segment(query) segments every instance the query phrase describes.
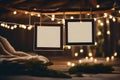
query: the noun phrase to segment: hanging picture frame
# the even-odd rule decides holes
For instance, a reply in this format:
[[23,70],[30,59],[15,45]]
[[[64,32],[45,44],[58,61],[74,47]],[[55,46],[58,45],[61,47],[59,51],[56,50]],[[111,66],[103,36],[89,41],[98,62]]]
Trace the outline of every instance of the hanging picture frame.
[[94,20],[92,19],[85,19],[77,20],[79,19],[73,20],[68,19],[70,20],[65,20],[65,24],[66,38],[66,44],[69,45],[93,45],[94,43]]
[[42,25],[38,24],[35,24],[35,31],[34,29],[35,34],[34,41],[35,45],[34,46],[34,50],[39,50],[40,52],[40,50],[44,51],[59,50],[63,50],[63,29],[62,24],[40,24]]

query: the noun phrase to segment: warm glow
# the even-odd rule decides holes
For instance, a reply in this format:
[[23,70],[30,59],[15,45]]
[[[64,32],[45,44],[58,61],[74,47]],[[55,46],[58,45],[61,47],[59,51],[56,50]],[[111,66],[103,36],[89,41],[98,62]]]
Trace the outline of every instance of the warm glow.
[[90,61],[93,61],[95,59],[92,57],[90,57]]
[[94,59],[94,63],[97,63],[97,59]]
[[82,60],[79,60],[80,65],[82,62]]
[[114,56],[111,56],[111,60],[114,61]]
[[86,60],[88,60],[88,57],[85,57]]
[[80,53],[83,53],[84,50],[82,49],[80,49]]
[[101,20],[97,20],[99,24],[100,22],[101,24]]
[[103,26],[104,25],[101,21],[100,25]]
[[115,52],[114,54],[115,58],[117,56],[117,52]]
[[104,14],[105,19],[108,15],[107,13],[104,13]]
[[99,8],[100,6],[101,5],[96,5],[96,8]]
[[71,49],[71,46],[67,46],[68,49]]
[[29,15],[33,16],[35,14],[32,13]]
[[75,63],[72,63],[71,66],[74,67],[75,65]]
[[65,24],[65,19],[62,19],[62,23]]
[[90,14],[91,13],[87,13],[88,17]]
[[26,14],[28,14],[27,10],[25,13]]
[[31,30],[32,29],[32,25],[31,25],[26,29]]
[[76,58],[78,55],[77,51],[74,55]]
[[17,11],[14,11],[13,13],[14,15],[17,14]]
[[94,22],[95,21],[98,19],[94,18]]
[[71,66],[72,63],[71,62],[67,62],[67,66]]
[[14,28],[17,28],[17,25],[14,25]]
[[88,56],[91,57],[92,57],[92,52],[89,52]]
[[102,34],[101,31],[98,31],[97,34],[99,36]]
[[109,31],[108,29],[107,34],[110,35],[110,30]]
[[39,17],[42,15],[38,14],[36,15]]
[[73,15],[72,17],[71,15],[70,19],[74,19]]
[[4,27],[6,25],[3,23],[1,23],[1,26]]
[[109,24],[109,20],[107,18],[106,23]]
[[110,58],[108,57],[106,57],[106,61],[109,62],[110,60]]
[[114,16],[112,20],[113,20],[114,23],[116,20]]
[[95,46],[97,46],[97,42],[95,42]]
[[114,17],[111,15],[109,15],[109,18],[112,19]]
[[56,20],[55,19],[55,15],[53,13],[51,20],[52,21]]
[[120,9],[119,12],[120,14]]
[[59,21],[56,23],[60,24],[62,22]]
[[12,30],[15,28],[13,27],[9,28]]

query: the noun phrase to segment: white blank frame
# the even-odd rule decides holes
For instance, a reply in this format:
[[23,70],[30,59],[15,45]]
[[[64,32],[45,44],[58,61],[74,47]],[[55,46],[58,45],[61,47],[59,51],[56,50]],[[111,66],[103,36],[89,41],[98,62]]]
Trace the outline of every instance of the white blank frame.
[[66,44],[69,45],[90,45],[94,44],[94,20],[92,19],[82,19],[81,21],[79,20],[66,20]]
[[35,50],[62,50],[63,46],[62,37],[62,25],[60,24],[42,24],[41,26],[37,24],[35,26]]

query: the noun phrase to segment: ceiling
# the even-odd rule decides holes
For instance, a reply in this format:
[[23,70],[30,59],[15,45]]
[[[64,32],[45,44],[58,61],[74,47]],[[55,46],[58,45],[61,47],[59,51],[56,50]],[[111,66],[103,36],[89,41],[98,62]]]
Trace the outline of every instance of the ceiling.
[[[115,10],[120,10],[120,0],[0,0],[0,21],[16,22],[23,23],[28,23],[28,17],[30,17],[22,14],[23,13],[16,14],[18,15],[13,15],[12,12],[14,10],[23,10],[31,12],[31,11],[33,12],[42,13],[46,12],[44,13],[50,12],[48,13],[55,12],[64,12],[69,11],[67,12],[78,11],[90,11],[92,8],[92,11],[102,11],[112,9],[114,6]],[[97,3],[98,4],[100,5],[100,8],[96,8]],[[36,19],[38,22],[39,18],[35,19],[33,17],[33,21]]]

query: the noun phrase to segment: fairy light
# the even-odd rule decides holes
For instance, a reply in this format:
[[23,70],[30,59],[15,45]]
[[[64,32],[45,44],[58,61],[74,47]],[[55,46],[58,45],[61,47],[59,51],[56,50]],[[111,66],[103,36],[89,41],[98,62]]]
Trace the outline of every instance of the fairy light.
[[114,17],[111,15],[109,15],[109,18],[112,19]]
[[65,24],[65,19],[62,19],[62,23]]
[[78,55],[77,51],[74,55],[76,58]]
[[1,23],[1,26],[4,27],[5,25],[5,23]]
[[118,12],[120,13],[120,9]]
[[109,15],[107,13],[104,13],[104,18],[105,18]]
[[113,22],[117,21],[116,20],[115,17],[112,18]]
[[42,15],[38,14],[36,15],[39,17]]
[[114,61],[114,56],[111,56],[111,60]]
[[31,25],[26,29],[31,30],[32,29],[32,25]]
[[90,57],[90,61],[93,61],[95,59],[92,57]]
[[110,58],[108,57],[106,57],[106,61],[109,62],[110,60]]
[[74,19],[73,15],[72,17],[71,15],[70,19]]
[[95,42],[95,46],[97,46],[97,42]]
[[106,23],[109,24],[109,20],[107,18]]
[[81,64],[82,62],[82,60],[77,61]]
[[97,63],[97,59],[94,59],[94,63]]
[[68,49],[71,49],[71,46],[67,46]]
[[101,31],[98,31],[97,34],[99,36],[102,34]]
[[90,57],[92,57],[92,52],[89,52],[88,55]]
[[14,11],[13,14],[16,15],[17,13],[17,11]]
[[72,63],[71,62],[67,62],[67,66],[71,66]]
[[71,66],[74,67],[75,65],[75,63],[72,63]]
[[98,23],[101,23],[101,20],[97,20]]
[[110,30],[107,30],[107,34],[110,35]]
[[25,10],[25,14],[28,14],[27,10],[26,12]]
[[9,28],[12,30],[15,28],[13,27]]
[[51,20],[52,21],[56,20],[55,19],[55,15],[53,13]]
[[33,16],[35,14],[32,13],[29,15]]
[[103,26],[105,24],[101,22],[100,25]]
[[117,56],[117,52],[114,52],[114,56],[116,57]]
[[87,55],[85,58],[86,62],[88,59]]
[[90,14],[91,13],[87,13],[88,17]]
[[96,8],[100,8],[100,4],[99,6],[97,3]]
[[94,18],[94,22],[95,21],[98,19]]
[[84,50],[82,49],[80,49],[80,53],[83,53]]
[[17,28],[17,25],[12,26],[15,28]]

